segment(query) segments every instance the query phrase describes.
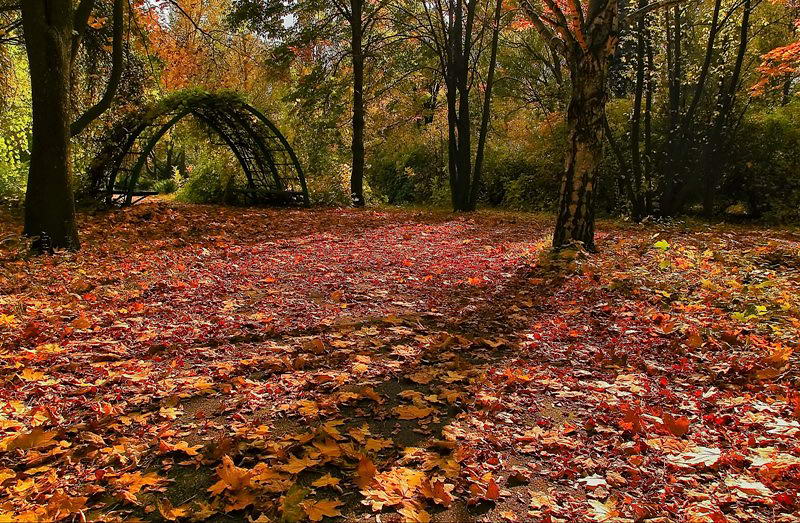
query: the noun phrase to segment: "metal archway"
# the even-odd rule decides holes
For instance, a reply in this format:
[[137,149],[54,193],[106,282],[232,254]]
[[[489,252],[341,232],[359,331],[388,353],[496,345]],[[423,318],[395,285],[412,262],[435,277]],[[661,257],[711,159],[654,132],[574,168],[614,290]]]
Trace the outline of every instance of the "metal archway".
[[185,117],[193,116],[221,138],[239,161],[247,181],[247,187],[241,190],[249,202],[258,203],[309,205],[309,196],[303,171],[295,152],[278,128],[259,111],[234,94],[197,91],[182,91],[165,98],[145,110],[129,115],[115,126],[88,169],[92,193],[109,203],[130,205],[136,197],[151,194],[138,189],[138,183],[148,157],[164,134]]

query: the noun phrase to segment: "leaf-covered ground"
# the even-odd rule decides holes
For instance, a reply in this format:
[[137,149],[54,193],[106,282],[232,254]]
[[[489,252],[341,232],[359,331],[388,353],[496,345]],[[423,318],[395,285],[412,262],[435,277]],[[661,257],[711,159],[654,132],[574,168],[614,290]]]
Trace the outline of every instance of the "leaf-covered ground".
[[341,517],[350,521],[799,521],[800,503],[800,401],[797,347],[800,328],[800,234],[752,227],[599,224],[598,255],[555,258],[545,255],[550,218],[491,213],[463,216],[411,211],[272,210],[187,206],[158,202],[80,218],[84,249],[79,253],[27,259],[13,239],[20,222],[5,213],[0,219],[0,313],[0,520],[129,520],[302,521]]

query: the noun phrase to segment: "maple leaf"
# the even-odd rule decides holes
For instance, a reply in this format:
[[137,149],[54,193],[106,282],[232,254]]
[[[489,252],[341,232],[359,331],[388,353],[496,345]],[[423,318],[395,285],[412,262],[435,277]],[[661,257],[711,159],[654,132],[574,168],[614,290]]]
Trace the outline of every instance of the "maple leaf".
[[200,449],[204,446],[200,445],[191,446],[185,441],[181,441],[174,445],[161,441],[160,446],[162,452],[183,452],[190,456],[195,456],[199,455],[198,449]]
[[676,418],[666,412],[661,416],[666,429],[675,436],[680,437],[688,433],[690,422],[688,418],[684,416],[678,417]]
[[440,480],[426,480],[420,485],[419,489],[422,495],[445,507],[449,507],[452,503],[453,499],[451,494],[454,487],[454,485],[450,485]]
[[323,476],[312,482],[312,486],[318,487],[337,486],[341,481],[339,478],[333,477],[329,472]]
[[363,489],[369,485],[377,474],[377,470],[373,462],[366,456],[363,454],[356,468],[356,484]]
[[323,499],[318,501],[312,500],[300,502],[300,504],[310,520],[315,522],[317,521],[321,521],[323,517],[334,517],[341,516],[341,512],[336,508],[344,504],[339,501],[327,499]]
[[435,409],[428,407],[419,407],[415,405],[402,405],[394,408],[393,411],[398,415],[399,419],[403,419],[406,420],[423,418],[429,416]]
[[432,520],[430,514],[420,507],[415,504],[406,502],[397,512],[404,517],[406,522],[415,523],[428,523]]
[[175,508],[168,499],[161,499],[156,502],[160,514],[168,521],[174,521],[185,516],[189,513],[189,509],[185,506]]
[[316,440],[313,444],[320,452],[324,456],[328,458],[336,458],[342,456],[342,451],[338,443],[334,440],[330,438],[326,438],[326,439],[322,441]]
[[725,480],[725,485],[732,489],[735,489],[747,495],[754,496],[768,497],[772,495],[772,491],[765,485],[759,481],[745,476],[734,477],[728,476]]
[[677,456],[669,458],[667,462],[680,468],[695,467],[704,467],[711,468],[722,458],[720,449],[698,446],[689,451]]
[[18,449],[25,450],[44,447],[52,445],[57,442],[53,439],[57,436],[57,431],[45,431],[38,427],[27,433],[10,436],[0,441],[0,450],[14,450]]
[[385,448],[389,447],[393,445],[393,441],[389,439],[379,439],[369,438],[366,440],[365,451],[379,451]]
[[412,374],[408,376],[412,381],[416,383],[425,385],[430,383],[438,374],[438,372],[434,370],[430,369],[428,370],[422,371]]
[[90,320],[83,313],[79,317],[74,320],[71,324],[73,328],[82,330],[90,328],[92,324]]
[[233,492],[235,492],[251,485],[252,471],[242,468],[236,466],[230,456],[226,455],[222,459],[222,464],[217,467],[217,473],[220,478],[218,482],[208,488],[208,491],[218,495],[227,489]]
[[21,379],[25,381],[37,381],[41,380],[45,377],[45,373],[35,370],[31,368],[26,368],[16,375]]
[[281,505],[282,519],[288,523],[295,523],[301,521],[307,516],[301,504],[310,491],[298,484],[294,484],[288,490],[282,499]]
[[593,520],[599,522],[605,522],[610,521],[620,516],[620,512],[617,508],[617,503],[616,499],[611,498],[604,503],[602,503],[596,500],[588,500],[591,507],[591,512],[590,514]]
[[52,520],[58,520],[80,512],[86,509],[86,503],[89,497],[81,496],[72,497],[68,495],[60,489],[47,501],[47,513]]
[[151,472],[143,475],[140,471],[129,473],[123,473],[120,477],[115,479],[114,483],[119,486],[125,488],[127,493],[133,496],[139,492],[143,487],[159,485],[159,484],[166,479],[153,472]]
[[298,474],[307,468],[318,464],[320,461],[309,456],[305,456],[302,458],[298,458],[295,456],[291,456],[289,462],[279,467],[282,470],[292,474]]
[[226,512],[230,512],[243,509],[255,502],[255,496],[251,493],[245,490],[240,490],[235,492],[234,492],[229,495],[230,503],[226,504],[225,509]]

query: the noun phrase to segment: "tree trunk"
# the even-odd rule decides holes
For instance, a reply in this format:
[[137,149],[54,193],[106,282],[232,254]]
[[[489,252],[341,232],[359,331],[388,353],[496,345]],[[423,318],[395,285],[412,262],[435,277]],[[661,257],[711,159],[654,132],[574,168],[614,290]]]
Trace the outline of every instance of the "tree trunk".
[[703,212],[706,217],[714,216],[717,186],[722,171],[727,163],[723,154],[723,149],[727,144],[729,133],[729,116],[733,108],[737,89],[739,84],[745,56],[749,41],[749,32],[750,0],[744,0],[737,56],[731,76],[727,82],[722,82],[717,102],[716,112],[712,128],[708,134],[704,150],[705,167],[704,172]]
[[567,113],[568,143],[565,172],[561,189],[558,215],[552,246],[557,250],[579,242],[588,250],[594,250],[594,194],[597,175],[603,155],[605,107],[607,96],[605,89],[608,62],[601,49],[594,52],[585,52],[571,59],[569,64],[572,82],[572,94]]
[[365,203],[363,191],[363,184],[365,161],[364,132],[365,124],[364,93],[364,64],[365,60],[363,48],[363,0],[351,0],[351,46],[353,70],[353,100],[352,149],[351,192],[352,205],[356,207],[363,207]]
[[484,158],[484,154],[491,112],[491,107],[492,93],[497,60],[497,55],[499,43],[500,24],[502,13],[502,0],[497,0],[495,6],[495,12],[493,22],[492,38],[489,68],[485,86],[484,101],[482,108],[481,121],[473,176],[469,194],[469,206],[472,211],[477,207],[477,200]]
[[[641,16],[638,21],[637,26],[636,75],[633,108],[631,116],[630,147],[633,183],[631,203],[632,219],[638,223],[643,219],[644,207],[642,196],[642,179],[643,173],[640,146],[640,137],[642,106],[645,76],[645,17]],[[640,9],[647,5],[647,0],[639,0],[638,5]]]
[[26,1],[21,3],[26,45],[30,71],[33,120],[31,156],[26,195],[24,235],[40,238],[34,243],[34,249],[46,248],[46,236],[53,247],[78,250],[79,243],[76,225],[70,154],[70,101],[69,97],[71,49],[73,31],[72,0],[52,0],[48,2]]

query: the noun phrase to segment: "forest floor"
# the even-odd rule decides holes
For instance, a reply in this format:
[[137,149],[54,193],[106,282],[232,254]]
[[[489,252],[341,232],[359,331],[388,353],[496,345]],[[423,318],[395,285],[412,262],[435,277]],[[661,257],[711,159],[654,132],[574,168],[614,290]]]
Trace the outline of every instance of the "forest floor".
[[28,259],[15,239],[20,221],[5,213],[0,221],[0,520],[318,521],[333,516],[349,521],[692,521],[800,521],[800,233],[749,226],[684,224],[638,226],[617,222],[598,223],[598,254],[555,258],[547,254],[551,217],[488,212],[465,215],[403,210],[277,210],[187,206],[158,201],[111,212],[80,215],[83,251]]

